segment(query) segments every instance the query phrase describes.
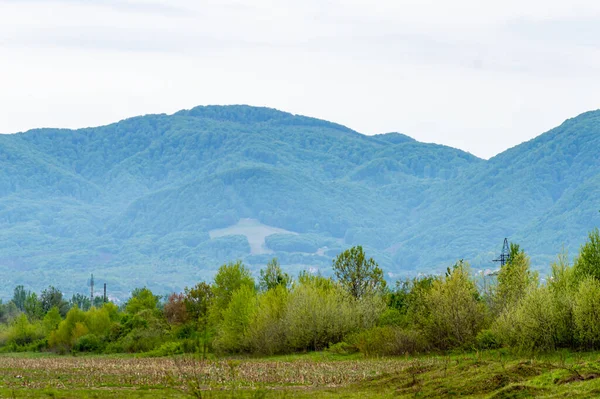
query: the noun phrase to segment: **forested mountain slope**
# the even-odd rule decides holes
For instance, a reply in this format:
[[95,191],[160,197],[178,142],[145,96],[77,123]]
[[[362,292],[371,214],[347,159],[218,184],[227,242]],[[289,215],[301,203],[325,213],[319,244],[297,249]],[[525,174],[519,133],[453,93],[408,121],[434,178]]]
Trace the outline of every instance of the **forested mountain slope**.
[[108,283],[110,293],[125,297],[131,288],[146,285],[164,293],[209,277],[224,261],[242,259],[256,270],[274,256],[292,273],[311,267],[327,273],[332,257],[350,245],[361,244],[393,276],[438,271],[462,257],[480,268],[494,268],[492,260],[505,236],[520,243],[533,257],[534,265],[543,269],[564,245],[573,255],[589,230],[600,223],[600,111],[585,113],[542,135],[486,161],[454,148],[418,142],[400,133],[366,136],[338,124],[264,108],[244,106],[210,106],[181,111],[173,115],[151,115],[129,119],[108,126],[76,130],[42,129],[14,135],[0,135],[0,297],[7,297],[14,286],[21,283],[37,291],[50,283],[83,293],[89,273]]

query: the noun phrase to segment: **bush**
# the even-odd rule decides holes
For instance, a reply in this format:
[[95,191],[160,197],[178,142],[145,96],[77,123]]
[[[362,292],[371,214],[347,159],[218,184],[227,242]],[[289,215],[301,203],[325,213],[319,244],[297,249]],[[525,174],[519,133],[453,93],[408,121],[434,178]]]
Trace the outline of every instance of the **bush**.
[[530,290],[517,307],[503,312],[496,320],[492,329],[503,345],[508,345],[525,352],[551,350],[556,349],[556,336],[559,318],[556,313],[552,294],[547,286]]
[[575,274],[582,281],[585,277],[590,276],[600,280],[600,230],[597,228],[589,233],[588,240],[581,248],[578,257],[575,262],[574,267]]
[[501,344],[499,339],[495,333],[491,329],[487,329],[479,332],[475,339],[475,344],[476,348],[481,350],[496,349],[500,348]]
[[223,314],[223,319],[218,330],[218,335],[214,344],[216,349],[221,352],[237,353],[247,351],[249,347],[248,338],[248,332],[252,318],[256,310],[257,302],[254,288],[244,285],[234,292],[228,305]]
[[381,326],[403,326],[407,324],[407,316],[401,313],[398,309],[392,308],[388,308],[383,311],[376,325]]
[[421,313],[416,315],[418,323],[425,333],[429,342],[439,349],[443,350],[460,347],[470,347],[474,342],[476,336],[484,325],[486,318],[486,308],[484,303],[479,301],[477,288],[471,278],[468,265],[459,262],[449,271],[445,277],[435,280],[431,288],[425,295],[424,309],[421,309]]
[[183,342],[166,342],[159,347],[153,350],[146,353],[145,356],[152,357],[159,357],[170,356],[178,354],[182,354],[185,352],[183,346]]
[[43,335],[39,328],[29,322],[25,314],[21,314],[20,316],[14,319],[7,333],[7,342],[15,345],[19,347],[25,346],[30,344],[36,340],[43,338]]
[[582,345],[589,349],[600,347],[600,282],[591,276],[581,282],[580,286],[575,298],[575,302],[573,310],[573,314],[576,327],[576,335]]
[[354,353],[355,353],[359,350],[355,346],[346,342],[342,341],[335,344],[330,345],[327,349],[328,352],[335,354],[342,355],[346,355]]
[[364,330],[349,337],[348,340],[357,350],[366,356],[383,355],[389,356],[394,355],[414,354],[429,351],[429,346],[420,331],[404,329],[396,327],[387,326],[385,327],[375,327],[368,330]]
[[94,334],[87,334],[78,338],[73,346],[73,350],[81,352],[101,352],[104,346],[103,341],[99,337]]
[[358,324],[356,310],[352,300],[344,290],[329,279],[318,276],[304,276],[289,294],[284,317],[282,322],[285,327],[286,345],[289,351],[322,350],[332,343],[341,342],[347,334],[356,331]]
[[576,328],[574,318],[575,297],[577,296],[578,284],[573,268],[569,266],[567,254],[560,254],[556,263],[552,263],[552,275],[548,283],[553,299],[553,310],[557,325],[556,336],[556,345],[564,347],[573,347],[575,343]]
[[286,310],[288,295],[288,291],[284,285],[278,285],[260,294],[257,301],[257,307],[251,319],[248,332],[249,345],[252,351],[256,353],[270,355],[278,353],[282,353],[286,351],[286,330],[283,321]]
[[517,245],[511,244],[511,257],[509,262],[500,269],[497,278],[497,285],[493,296],[492,309],[496,315],[507,309],[514,309],[526,294],[530,288],[537,286],[538,278],[537,273],[531,271],[529,257],[521,250],[519,250]]
[[136,329],[131,332],[120,340],[118,345],[114,348],[120,348],[119,352],[138,353],[150,351],[162,345],[165,339],[164,333],[160,330],[146,329]]

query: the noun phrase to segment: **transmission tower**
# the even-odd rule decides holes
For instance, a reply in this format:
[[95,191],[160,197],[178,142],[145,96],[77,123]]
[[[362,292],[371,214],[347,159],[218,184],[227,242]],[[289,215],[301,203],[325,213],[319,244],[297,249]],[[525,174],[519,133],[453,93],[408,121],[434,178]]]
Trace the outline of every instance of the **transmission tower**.
[[507,238],[505,238],[504,241],[502,251],[499,257],[499,258],[492,260],[495,262],[500,262],[501,267],[503,266],[510,261],[510,250]]

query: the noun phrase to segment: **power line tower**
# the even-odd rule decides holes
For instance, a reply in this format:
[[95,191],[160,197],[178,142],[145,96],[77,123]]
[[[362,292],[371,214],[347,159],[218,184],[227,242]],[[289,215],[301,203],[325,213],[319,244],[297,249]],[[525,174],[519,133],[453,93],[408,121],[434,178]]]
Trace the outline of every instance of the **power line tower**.
[[505,238],[504,241],[502,251],[499,257],[499,258],[492,260],[495,262],[500,262],[501,267],[503,266],[510,261],[510,249],[507,238]]
[[93,273],[91,274],[90,285],[90,292],[91,306],[94,306],[94,280]]

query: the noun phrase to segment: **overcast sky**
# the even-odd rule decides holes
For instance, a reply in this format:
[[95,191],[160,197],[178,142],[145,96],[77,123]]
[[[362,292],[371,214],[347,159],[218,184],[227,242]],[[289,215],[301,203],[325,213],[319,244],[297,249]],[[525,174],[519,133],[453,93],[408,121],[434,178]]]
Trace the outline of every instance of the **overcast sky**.
[[341,123],[364,134],[398,131],[422,141],[450,145],[486,158],[538,135],[582,112],[600,108],[600,2],[591,0],[512,0],[492,1],[470,0],[347,0],[255,1],[217,0],[0,0],[0,133],[10,133],[40,127],[82,127],[106,124],[139,114],[168,113],[198,105],[219,104],[245,104],[266,106]]

